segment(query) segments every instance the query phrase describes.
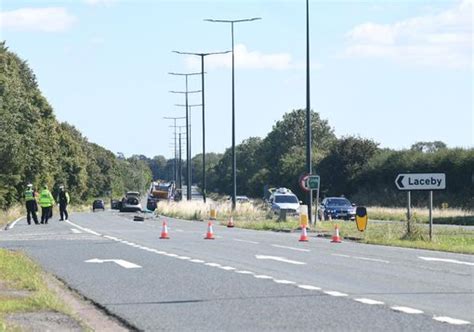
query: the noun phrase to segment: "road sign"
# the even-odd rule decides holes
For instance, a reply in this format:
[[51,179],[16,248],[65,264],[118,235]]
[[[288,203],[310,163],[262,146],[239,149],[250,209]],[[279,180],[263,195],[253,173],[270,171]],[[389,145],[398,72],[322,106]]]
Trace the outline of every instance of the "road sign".
[[317,175],[310,175],[307,181],[307,187],[311,190],[317,190],[319,189],[320,177]]
[[446,189],[446,177],[445,173],[403,173],[398,175],[394,182],[399,190],[425,190],[429,191],[434,190],[442,190]]
[[321,176],[317,175],[304,174],[300,176],[299,181],[300,187],[305,191],[315,190],[319,190],[320,178],[320,177]]

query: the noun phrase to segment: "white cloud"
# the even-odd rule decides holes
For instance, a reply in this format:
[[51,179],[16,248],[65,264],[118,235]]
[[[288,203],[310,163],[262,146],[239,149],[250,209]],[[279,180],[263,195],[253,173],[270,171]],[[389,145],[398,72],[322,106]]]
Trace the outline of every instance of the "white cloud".
[[427,15],[414,17],[391,24],[364,23],[354,27],[347,35],[348,43],[345,53],[346,56],[355,57],[371,57],[386,58],[400,62],[418,65],[439,66],[453,68],[468,68],[472,66],[473,28],[473,0],[464,0],[452,8],[436,14]]
[[0,14],[0,26],[3,28],[24,31],[36,31],[51,32],[64,31],[71,27],[77,20],[73,15],[69,14],[65,8],[59,7],[47,7],[45,8],[23,8],[15,10],[2,12]]
[[[294,62],[290,53],[279,53],[265,54],[258,51],[249,51],[246,46],[242,44],[235,45],[235,68],[252,69],[265,69],[284,70],[297,68],[301,68],[302,65]],[[215,69],[218,68],[231,68],[231,53],[226,54],[208,56],[206,59],[206,67]],[[200,59],[195,56],[189,56],[184,59],[189,69],[200,69]]]

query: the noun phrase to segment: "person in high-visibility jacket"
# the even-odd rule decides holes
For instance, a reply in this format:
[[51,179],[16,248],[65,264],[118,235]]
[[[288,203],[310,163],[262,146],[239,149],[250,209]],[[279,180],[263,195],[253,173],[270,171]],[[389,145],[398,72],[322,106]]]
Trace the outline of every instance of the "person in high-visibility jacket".
[[48,185],[45,185],[40,193],[39,200],[39,205],[40,205],[42,209],[41,220],[41,224],[47,224],[50,217],[51,216],[52,208],[55,203],[54,199],[51,193],[48,189]]
[[60,216],[60,217],[59,221],[68,220],[68,216],[67,205],[68,205],[70,201],[70,197],[68,192],[66,191],[64,186],[62,185],[58,188],[60,189],[57,200],[59,204]]
[[24,197],[26,206],[27,214],[27,222],[29,226],[31,223],[31,219],[33,218],[35,224],[39,224],[37,215],[36,210],[37,212],[37,205],[35,191],[33,190],[33,186],[32,184],[28,184],[26,189],[24,193]]

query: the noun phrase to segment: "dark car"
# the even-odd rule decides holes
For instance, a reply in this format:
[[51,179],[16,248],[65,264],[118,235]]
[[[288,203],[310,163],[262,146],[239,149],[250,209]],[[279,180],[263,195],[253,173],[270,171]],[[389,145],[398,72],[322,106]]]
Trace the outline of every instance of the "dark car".
[[355,211],[356,209],[355,204],[353,204],[347,199],[343,197],[327,197],[329,198],[324,198],[318,210],[318,213],[320,220],[336,219],[353,220],[355,219]]
[[105,210],[105,204],[103,200],[94,200],[92,206],[93,212],[95,212],[97,210]]
[[114,210],[120,210],[121,208],[121,204],[123,203],[119,200],[113,199],[111,201],[111,209]]

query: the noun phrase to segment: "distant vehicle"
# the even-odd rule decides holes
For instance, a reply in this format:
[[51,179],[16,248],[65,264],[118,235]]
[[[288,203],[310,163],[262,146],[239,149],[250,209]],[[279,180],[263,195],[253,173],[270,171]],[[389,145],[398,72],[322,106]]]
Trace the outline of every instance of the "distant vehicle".
[[349,200],[343,197],[328,197],[323,199],[318,209],[318,213],[320,220],[336,219],[353,220],[355,219],[355,213],[356,209],[355,204],[351,204]]
[[103,200],[94,200],[92,205],[92,209],[94,213],[97,210],[105,210],[105,204]]
[[286,213],[291,215],[291,214],[295,215],[299,214],[300,202],[297,197],[290,189],[284,188],[279,188],[277,189],[269,189],[272,193],[268,201],[272,212],[279,214],[281,210],[286,210]]
[[128,191],[122,200],[121,209],[120,207],[120,212],[134,212],[141,211],[142,209],[140,202],[140,196],[139,192]]
[[251,202],[250,199],[246,196],[236,196],[236,202],[239,203],[249,203]]
[[153,182],[150,189],[150,197],[157,200],[168,200],[172,198],[174,196],[175,186],[173,182]]
[[111,202],[111,209],[116,210],[120,210],[122,202],[119,200],[112,199]]

